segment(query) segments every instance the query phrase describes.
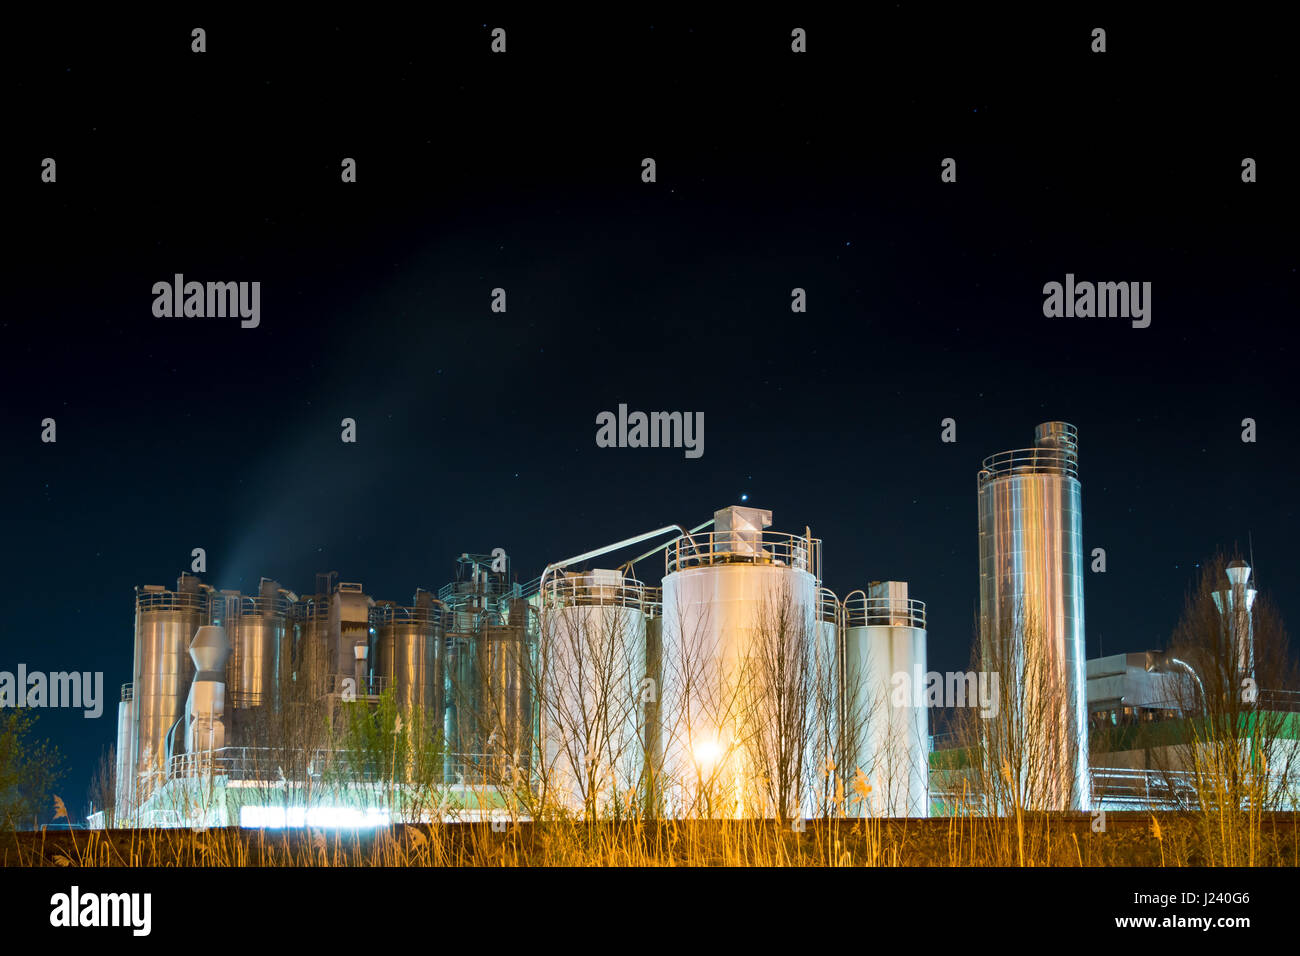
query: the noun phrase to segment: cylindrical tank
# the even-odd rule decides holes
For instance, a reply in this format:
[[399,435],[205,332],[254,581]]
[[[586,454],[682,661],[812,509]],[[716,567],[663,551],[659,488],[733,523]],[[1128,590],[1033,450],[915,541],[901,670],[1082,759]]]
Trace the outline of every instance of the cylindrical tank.
[[[285,634],[288,603],[276,582],[263,579],[258,598],[246,597],[241,599],[238,618],[234,622],[231,661],[231,702],[235,708],[247,708],[268,705],[278,709],[279,657]],[[228,623],[228,635],[232,629]]]
[[541,682],[540,711],[542,771],[548,794],[570,810],[629,815],[637,806],[645,759],[643,695],[646,665],[647,587],[615,570],[596,570],[585,573],[562,574],[548,581],[542,600],[543,637],[538,651]]
[[122,688],[118,711],[118,727],[115,760],[115,803],[113,824],[120,827],[129,825],[133,818],[133,805],[135,774],[135,749],[134,742],[135,726],[134,685],[126,684]]
[[444,684],[443,695],[445,755],[444,764],[444,779],[448,784],[469,783],[473,765],[481,750],[478,717],[481,695],[477,651],[478,639],[473,632],[449,630],[443,642],[443,661]]
[[[1003,740],[994,739],[992,762],[1016,767],[1018,800],[1032,809],[1077,810],[1090,808],[1087,741],[1081,488],[1077,475],[1077,430],[1065,422],[1046,422],[1035,427],[1035,447],[1000,453],[986,459],[978,476],[981,644],[986,669],[999,677],[1001,708],[1013,708],[993,726],[1009,728]],[[1000,767],[988,767],[985,773],[998,774]]]
[[845,600],[844,678],[845,762],[842,775],[846,787],[847,809],[854,816],[925,817],[929,815],[929,723],[926,697],[927,641],[924,603],[909,599],[906,582],[881,582],[849,595]]
[[[660,782],[666,813],[681,816],[770,816],[797,813],[802,785],[796,760],[782,759],[776,751],[800,748],[807,735],[805,712],[797,710],[805,692],[777,675],[795,669],[817,639],[816,615],[820,541],[807,536],[763,532],[771,512],[734,507],[715,513],[714,532],[683,536],[668,547],[663,588],[662,680],[660,717],[663,745],[663,767]],[[773,801],[785,798],[784,809]]]
[[482,742],[482,754],[478,769],[484,782],[511,787],[527,786],[529,780],[533,743],[533,678],[532,654],[534,649],[525,624],[511,624],[485,627],[481,630],[477,650],[478,675],[481,682],[481,694],[477,711],[478,737]]
[[199,627],[208,625],[210,617],[210,588],[191,575],[182,574],[174,591],[153,585],[137,588],[136,617],[134,701],[136,719],[135,800],[142,803],[165,772],[167,735],[182,715],[194,671],[188,648]]
[[376,606],[376,626],[378,633],[378,662],[377,671],[382,687],[393,691],[398,707],[406,714],[420,713],[425,722],[442,731],[443,704],[442,641],[437,609],[433,605],[401,607],[388,602]]
[[293,675],[286,683],[284,693],[300,703],[314,700],[325,691],[332,664],[331,656],[330,601],[328,595],[316,595],[299,602],[293,609],[297,630],[297,643]]
[[815,639],[808,648],[802,682],[805,686],[803,709],[807,737],[803,757],[803,781],[801,804],[804,816],[819,816],[831,811],[840,794],[840,784],[844,782],[845,758],[842,736],[843,717],[841,704],[843,655],[840,639],[841,606],[836,596],[829,588],[818,588]]

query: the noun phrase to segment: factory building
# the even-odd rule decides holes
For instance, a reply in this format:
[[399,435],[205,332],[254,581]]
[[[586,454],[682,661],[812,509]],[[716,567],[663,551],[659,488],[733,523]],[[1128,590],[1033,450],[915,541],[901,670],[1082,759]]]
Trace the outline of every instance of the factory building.
[[[773,532],[768,511],[732,506],[693,530],[673,525],[551,565],[531,584],[519,585],[500,556],[463,554],[454,580],[437,591],[418,590],[409,604],[374,598],[362,585],[319,574],[312,594],[297,594],[264,577],[253,595],[221,590],[185,573],[173,589],[150,585],[137,589],[134,676],[119,705],[116,825],[169,826],[280,825],[473,818],[494,813],[524,814],[542,798],[573,813],[612,815],[796,816],[825,812],[924,816],[929,812],[926,710],[888,694],[893,674],[925,667],[925,612],[902,582],[873,583],[841,602],[822,583],[821,542],[810,533]],[[585,568],[590,559],[669,533],[670,540],[616,568]],[[662,588],[636,578],[635,562],[663,551]],[[376,738],[373,719],[386,707],[395,710],[390,740]]]

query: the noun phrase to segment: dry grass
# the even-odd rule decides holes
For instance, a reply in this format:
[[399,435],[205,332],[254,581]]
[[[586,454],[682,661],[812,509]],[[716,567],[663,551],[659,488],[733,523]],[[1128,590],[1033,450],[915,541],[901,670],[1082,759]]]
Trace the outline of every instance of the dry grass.
[[[565,822],[511,824],[501,833],[485,823],[402,825],[364,831],[214,829],[197,833],[186,829],[23,832],[0,835],[0,865],[106,867],[118,866],[566,866],[815,866],[1212,866],[1224,863],[1222,847],[1207,845],[1207,831],[1199,814],[1108,813],[1105,832],[1094,832],[1089,814],[1026,814],[1002,819],[970,815],[924,820],[808,820],[802,833],[769,821],[688,821],[649,823]],[[1255,833],[1255,866],[1300,866],[1300,813],[1273,813],[1225,825],[1252,827]]]

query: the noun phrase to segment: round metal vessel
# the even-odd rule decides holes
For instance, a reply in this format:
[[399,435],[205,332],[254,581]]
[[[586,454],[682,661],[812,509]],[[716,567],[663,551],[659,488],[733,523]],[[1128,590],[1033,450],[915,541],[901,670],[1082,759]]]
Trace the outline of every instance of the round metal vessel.
[[981,641],[986,667],[999,675],[1002,706],[1015,708],[1012,721],[1025,729],[999,745],[1014,761],[1017,750],[1023,771],[1018,775],[1021,802],[1032,809],[1081,810],[1090,808],[1087,742],[1081,487],[1077,477],[1077,432],[1063,421],[1037,425],[1034,448],[1001,453],[986,459],[978,477],[981,622]]
[[398,707],[406,714],[419,714],[425,723],[442,730],[443,706],[442,639],[434,607],[404,607],[393,605],[382,605],[377,608],[378,652],[378,671],[385,687],[392,689]]
[[532,644],[528,641],[526,629],[516,626],[504,625],[483,628],[477,649],[478,669],[482,688],[477,710],[478,738],[483,742],[478,771],[482,780],[493,785],[515,787],[526,786],[529,780],[534,737]]
[[[779,728],[783,718],[772,710],[783,695],[785,705],[797,706],[798,692],[763,691],[773,686],[772,670],[806,655],[816,639],[817,580],[815,563],[820,544],[816,539],[768,532],[749,532],[742,540],[736,531],[684,536],[667,549],[663,596],[662,679],[660,717],[663,754],[659,784],[665,811],[678,816],[773,816],[773,736],[793,732],[806,737],[803,728]],[[787,781],[788,813],[796,812],[801,781],[794,780],[792,792]],[[798,766],[790,761],[784,773]]]
[[231,704],[238,709],[265,706],[278,707],[280,652],[285,637],[288,602],[282,595],[268,594],[257,598],[245,597],[240,600],[238,617],[228,624],[228,632],[234,635],[229,670]]
[[653,601],[655,591],[617,571],[598,570],[587,573],[562,575],[549,581],[542,596],[543,635],[539,649],[541,688],[539,704],[543,780],[550,796],[569,810],[629,815],[639,803],[637,795],[645,765],[644,698],[657,696],[646,682],[646,640],[647,600]]
[[182,715],[194,672],[188,648],[199,627],[207,625],[210,619],[210,595],[192,576],[182,576],[179,590],[171,591],[155,586],[138,587],[136,601],[135,679],[134,705],[137,723],[135,751],[135,799],[142,802],[165,773],[166,743],[169,731]]
[[845,682],[846,762],[843,775],[849,798],[848,809],[854,816],[923,817],[929,816],[929,724],[926,700],[927,646],[924,603],[907,599],[905,583],[887,582],[884,593],[849,597],[845,603]]
[[318,596],[313,599],[306,599],[295,606],[294,613],[297,625],[297,644],[291,680],[286,682],[285,693],[293,700],[300,702],[312,701],[324,692],[332,666],[332,649],[330,639],[330,603],[328,598]]
[[135,773],[134,760],[135,711],[132,684],[123,687],[118,710],[118,727],[115,760],[115,822],[120,826],[125,826],[132,816]]

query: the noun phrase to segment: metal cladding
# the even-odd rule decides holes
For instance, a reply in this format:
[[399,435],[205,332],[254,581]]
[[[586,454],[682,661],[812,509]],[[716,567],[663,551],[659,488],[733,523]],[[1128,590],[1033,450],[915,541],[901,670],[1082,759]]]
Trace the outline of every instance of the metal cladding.
[[123,685],[118,711],[118,725],[115,758],[115,818],[123,823],[130,818],[134,804],[135,760],[135,711],[132,684]]
[[775,718],[765,700],[754,699],[763,682],[751,678],[773,642],[786,641],[779,653],[800,653],[815,630],[821,541],[805,536],[762,531],[771,522],[770,512],[733,506],[715,513],[714,532],[683,535],[667,547],[663,595],[662,682],[660,717],[662,728],[664,798],[669,814],[772,815],[753,769]]
[[1077,475],[1077,431],[1065,422],[1047,422],[1036,426],[1034,447],[1000,453],[986,459],[978,476],[981,620],[980,634],[986,665],[999,675],[1003,708],[1010,706],[1017,726],[1009,746],[1020,748],[1022,799],[1036,809],[1087,809],[1090,802],[1087,743],[1081,490]]
[[223,626],[203,626],[198,629],[188,651],[196,669],[186,705],[185,748],[187,753],[217,750],[225,746],[229,728],[226,706],[226,666],[231,648]]
[[443,640],[440,608],[431,601],[428,592],[418,592],[414,605],[405,608],[385,601],[376,606],[375,623],[378,634],[378,662],[376,672],[381,679],[381,685],[393,690],[398,707],[408,714],[419,713],[426,722],[441,732],[443,728]]
[[211,588],[191,575],[182,574],[174,592],[151,584],[137,589],[134,667],[135,751],[135,801],[143,800],[166,771],[167,737],[182,715],[186,698],[194,672],[189,653],[190,643],[199,627],[209,624]]
[[357,645],[369,647],[370,631],[370,610],[374,605],[373,600],[365,594],[361,584],[342,582],[337,585],[331,597],[329,613],[330,641],[330,673],[342,677],[354,677]]
[[595,570],[585,573],[565,573],[548,580],[541,595],[544,626],[539,652],[541,687],[539,702],[542,770],[546,789],[565,807],[577,811],[588,809],[626,813],[642,781],[646,749],[643,686],[646,664],[646,621],[658,599],[658,591],[616,570]]
[[531,771],[534,743],[534,677],[535,635],[530,631],[526,602],[512,600],[508,623],[483,628],[480,633],[477,651],[479,677],[481,681],[480,696],[475,708],[478,718],[478,734],[483,743],[483,771],[488,782],[513,786],[527,785]]
[[320,593],[302,600],[291,608],[296,634],[296,646],[293,656],[293,669],[290,680],[283,683],[284,692],[292,694],[297,699],[312,699],[325,691],[331,669],[330,619],[331,603],[328,593]]
[[921,817],[929,816],[929,712],[921,692],[927,669],[927,640],[924,603],[909,599],[906,582],[875,582],[866,591],[852,592],[844,601],[845,722],[848,729],[845,741],[847,786],[854,789],[859,771],[871,789],[854,807],[858,813],[872,816]]
[[232,650],[231,702],[235,708],[278,706],[281,661],[280,656],[284,647],[289,600],[274,580],[262,579],[258,597],[242,599]]

